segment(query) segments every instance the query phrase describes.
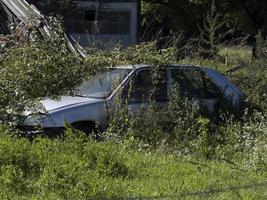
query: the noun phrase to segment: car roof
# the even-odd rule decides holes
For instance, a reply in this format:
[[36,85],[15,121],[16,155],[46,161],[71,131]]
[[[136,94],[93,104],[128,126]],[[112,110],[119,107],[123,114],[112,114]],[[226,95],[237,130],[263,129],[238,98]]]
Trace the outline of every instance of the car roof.
[[[138,69],[147,68],[151,67],[151,65],[145,64],[134,64],[130,65],[123,65],[115,66],[114,68],[132,69]],[[190,64],[169,64],[167,65],[163,65],[163,67],[168,67],[173,68],[171,67],[184,68],[205,68],[203,67],[202,67]]]

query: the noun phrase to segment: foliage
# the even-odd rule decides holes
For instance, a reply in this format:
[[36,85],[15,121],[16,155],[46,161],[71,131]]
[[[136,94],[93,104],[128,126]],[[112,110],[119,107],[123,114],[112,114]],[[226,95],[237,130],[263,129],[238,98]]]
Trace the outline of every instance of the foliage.
[[266,60],[266,52],[267,48],[265,38],[262,30],[260,30],[255,36],[255,45],[254,45],[252,53],[253,53],[253,58],[256,59],[261,59],[265,58]]
[[230,77],[233,82],[240,87],[240,88],[245,94],[247,98],[248,103],[252,108],[260,110],[266,113],[267,109],[266,105],[267,105],[266,99],[267,91],[267,82],[266,63],[265,59],[260,61],[253,61],[255,62],[250,64],[249,68],[246,68],[242,71],[236,74],[231,75]]
[[[264,59],[251,62],[247,68],[229,77],[245,92],[249,106],[241,120],[224,113],[221,121],[214,121],[199,114],[198,108],[189,101],[179,96],[179,85],[175,89],[168,104],[161,108],[157,107],[152,98],[140,108],[140,114],[128,113],[128,98],[124,102],[120,101],[120,95],[115,100],[115,107],[110,113],[110,125],[107,131],[103,133],[104,141],[96,142],[71,129],[67,129],[65,137],[52,139],[42,138],[37,138],[32,141],[14,136],[14,132],[10,133],[3,123],[10,124],[19,121],[25,109],[33,109],[40,98],[49,96],[55,98],[71,90],[83,79],[88,78],[98,70],[111,66],[126,64],[151,64],[154,84],[156,85],[160,66],[177,62],[177,49],[172,46],[166,49],[159,49],[156,42],[142,44],[123,50],[119,45],[107,50],[87,49],[90,56],[85,59],[77,58],[68,52],[61,30],[50,40],[41,40],[36,37],[34,41],[25,40],[17,44],[12,37],[8,46],[0,57],[1,68],[0,87],[0,121],[1,125],[0,132],[0,195],[2,199],[130,199],[160,198],[164,199],[191,198],[206,198],[214,195],[220,199],[233,198],[262,199],[266,198],[265,187],[267,159],[266,138],[267,129],[266,104],[266,67]],[[195,57],[184,62],[206,66],[212,66],[223,72],[226,65],[218,59],[208,60],[201,58]],[[239,56],[240,51],[236,54],[232,54],[234,62],[243,57]]]
[[[136,146],[142,146],[150,148],[162,148],[181,153],[185,155],[197,155],[203,157],[217,159],[235,160],[235,156],[244,157],[248,156],[246,161],[256,162],[261,166],[266,166],[266,156],[258,152],[266,152],[265,144],[266,132],[266,76],[264,61],[254,61],[250,66],[239,73],[230,75],[231,80],[246,94],[248,108],[241,120],[236,119],[232,116],[226,113],[222,114],[220,122],[215,122],[207,118],[200,115],[195,107],[180,98],[177,94],[173,94],[175,97],[169,103],[167,107],[158,109],[155,105],[152,99],[141,107],[139,113],[129,114],[127,104],[119,102],[110,115],[110,126],[105,136],[119,142],[133,139],[138,141]],[[212,65],[218,66],[217,70],[225,70],[224,63],[214,60],[208,60],[195,58],[184,62],[207,66]],[[245,60],[248,57],[244,56]]]
[[[1,93],[1,117],[2,122],[11,124],[19,120],[26,108],[35,109],[34,103],[41,97],[55,97],[64,94],[75,87],[83,78],[88,78],[98,70],[110,66],[114,66],[124,64],[145,64],[149,63],[152,67],[155,83],[158,73],[159,66],[174,63],[176,62],[176,50],[173,46],[167,49],[158,49],[156,42],[139,45],[122,50],[120,46],[116,46],[112,49],[100,50],[92,48],[87,50],[90,56],[83,60],[70,55],[61,36],[51,41],[43,42],[39,40],[32,42],[28,41],[19,45],[12,46],[2,55],[1,60],[3,67],[1,68],[2,76],[0,79],[2,88]],[[158,109],[154,104],[153,100],[142,107],[139,114],[129,115],[126,104],[121,105],[122,102],[118,102],[118,106],[110,114],[110,125],[108,131],[104,134],[107,138],[111,138],[120,142],[132,138],[147,146],[154,148],[160,147],[174,149],[179,153],[188,154],[195,154],[210,158],[214,158],[221,157],[222,153],[216,149],[226,149],[227,143],[232,143],[233,146],[246,144],[246,139],[240,140],[245,126],[246,120],[239,122],[234,120],[229,123],[226,121],[232,118],[226,117],[225,123],[217,124],[207,118],[200,115],[196,107],[191,105],[188,100],[180,98],[177,91],[174,91],[173,97],[168,106],[162,109]],[[266,96],[266,79],[264,74],[259,76],[251,76],[256,79],[251,79],[258,85],[258,89],[249,86],[246,82],[251,75],[251,71],[244,75],[239,74],[232,78],[236,83],[240,87],[249,95],[248,101],[262,108],[262,112],[266,112],[265,94]],[[240,148],[237,152],[245,152],[246,148]],[[234,148],[228,148],[234,153],[238,149]],[[265,122],[264,120],[256,126],[262,126]],[[215,64],[219,65],[223,68],[221,64],[216,62]],[[197,59],[195,64],[200,63]],[[232,129],[236,131],[228,131]]]
[[[187,36],[193,37],[199,35],[198,24],[203,21],[203,17],[211,5],[213,0],[182,0],[184,1],[170,0],[166,1],[162,0],[142,0],[142,39],[146,40],[150,39],[154,40],[157,36],[165,36],[182,31],[184,31]],[[222,15],[222,20],[220,21],[225,23],[226,30],[234,30],[227,38],[243,37],[247,35],[251,35],[254,36],[259,29],[264,29],[266,33],[266,24],[264,19],[265,17],[267,4],[265,0],[216,0],[216,6]],[[224,31],[219,33],[224,34]]]
[[149,42],[145,43],[141,43],[140,45],[136,45],[132,47],[128,47],[126,50],[122,46],[116,45],[111,48],[103,50],[100,50],[96,48],[90,48],[86,50],[91,55],[87,57],[85,62],[89,64],[94,68],[100,68],[108,66],[125,65],[130,64],[151,64],[154,66],[158,66],[158,65],[174,63],[176,59],[175,58],[175,48],[172,47],[164,49],[158,49],[156,43],[157,42]]
[[265,191],[266,185],[265,178],[267,173],[263,169],[257,172],[251,169],[246,168],[241,162],[231,163],[205,160],[193,157],[184,157],[164,152],[156,151],[136,150],[129,146],[133,142],[118,144],[111,142],[95,142],[69,129],[64,139],[55,139],[39,138],[31,142],[26,139],[21,139],[7,135],[1,128],[0,139],[0,193],[1,199],[99,199],[145,199],[149,198],[170,199],[185,198],[189,199],[213,197],[217,199],[221,199],[230,198],[234,199],[238,196],[245,198],[265,199],[266,195]]
[[223,19],[221,14],[217,12],[217,7],[216,9],[215,1],[213,1],[210,9],[205,16],[203,21],[203,25],[199,26],[200,33],[199,46],[199,55],[205,58],[213,58],[218,54],[219,48],[218,50],[218,45],[230,34],[231,30],[223,32],[223,28],[225,28],[225,23]]
[[65,93],[70,90],[81,81],[82,72],[82,68],[80,67],[81,61],[72,55],[67,51],[66,44],[63,37],[63,31],[56,29],[51,40],[44,40],[38,36],[34,37],[35,33],[34,31],[31,33],[35,39],[32,41],[26,40],[18,42],[15,41],[16,37],[10,39],[10,45],[0,56],[0,71],[1,75],[0,80],[0,95],[1,99],[0,102],[1,106],[0,111],[0,122],[8,123],[12,124],[18,122],[20,119],[22,112],[32,107],[38,98],[50,96],[55,97]]
[[152,103],[142,105],[138,113],[129,113],[127,105],[118,103],[116,107],[111,111],[110,118],[110,125],[108,129],[104,134],[106,139],[121,142],[133,139],[137,141],[136,146],[152,149],[163,149],[184,155],[194,155],[211,159],[220,159],[235,160],[236,155],[247,161],[257,163],[262,167],[266,167],[267,157],[264,155],[267,150],[265,144],[267,129],[266,130],[267,119],[266,114],[258,111],[247,110],[241,121],[226,113],[220,115],[221,121],[217,123],[199,114],[197,107],[193,106],[187,100],[183,101],[171,101],[166,108],[159,108]]
[[28,34],[32,40],[31,40],[24,34],[18,42],[17,37],[17,32],[12,36],[8,38],[8,43],[0,57],[1,70],[0,86],[1,106],[0,111],[1,115],[0,120],[2,123],[6,123],[14,125],[20,122],[24,111],[28,111],[32,112],[34,109],[41,110],[34,105],[43,97],[50,97],[55,98],[74,89],[76,85],[80,83],[82,79],[87,79],[98,70],[104,68],[121,64],[127,64],[152,63],[154,66],[163,64],[174,63],[175,59],[175,51],[171,48],[162,50],[158,50],[155,43],[149,43],[138,46],[131,47],[123,51],[121,46],[115,46],[114,48],[106,50],[89,49],[90,56],[84,59],[78,58],[69,53],[64,37],[64,32],[61,28],[57,20],[50,18],[51,31],[52,37],[48,39],[40,37],[35,30],[31,30]]

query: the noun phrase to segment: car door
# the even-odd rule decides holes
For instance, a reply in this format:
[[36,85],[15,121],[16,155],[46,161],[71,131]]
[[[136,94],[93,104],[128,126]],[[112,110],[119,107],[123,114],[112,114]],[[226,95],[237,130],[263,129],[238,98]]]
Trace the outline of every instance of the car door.
[[188,67],[182,68],[177,67],[170,69],[172,86],[174,87],[176,84],[179,88],[179,92],[180,96],[188,99],[194,104],[198,105],[202,114],[210,116],[214,114],[219,108],[220,101],[221,97],[221,93],[219,88],[216,85],[211,78],[206,75],[201,69],[192,67]]
[[147,108],[149,105],[154,104],[158,107],[166,105],[166,103],[168,100],[168,90],[167,77],[167,73],[166,69],[151,70],[149,67],[144,69],[137,70],[128,83],[123,92],[123,99],[127,99],[129,111],[132,113],[139,112],[143,108]]

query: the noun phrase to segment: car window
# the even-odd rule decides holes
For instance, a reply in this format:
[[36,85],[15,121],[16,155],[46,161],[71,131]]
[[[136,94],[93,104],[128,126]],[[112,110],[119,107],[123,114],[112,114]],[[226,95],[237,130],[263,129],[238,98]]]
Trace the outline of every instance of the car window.
[[155,73],[150,70],[140,70],[133,78],[130,82],[127,88],[127,92],[130,102],[140,103],[141,102],[147,102],[150,100],[155,100],[158,102],[167,101],[167,87],[166,74],[166,70],[159,70],[154,74],[152,73]]
[[219,90],[215,83],[207,76],[201,71],[197,69],[171,69],[172,85],[176,85],[179,87],[180,95],[184,97],[191,98],[195,97],[196,98],[213,98],[218,97],[219,94]]
[[215,83],[210,77],[205,74],[203,74],[204,85],[205,91],[205,98],[220,98],[222,95],[221,91]]
[[96,98],[105,98],[109,96],[123,79],[132,71],[129,69],[111,68],[111,69],[101,72],[100,72],[96,74],[87,81],[84,81],[77,89],[79,95],[82,95],[87,97]]

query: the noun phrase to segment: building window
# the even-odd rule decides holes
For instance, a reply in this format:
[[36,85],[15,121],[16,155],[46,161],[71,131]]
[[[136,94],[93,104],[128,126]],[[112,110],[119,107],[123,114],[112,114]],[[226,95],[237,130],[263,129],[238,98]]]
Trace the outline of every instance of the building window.
[[91,34],[94,34],[95,27],[96,23],[97,25],[98,34],[122,34],[126,35],[130,34],[130,25],[131,15],[130,11],[125,11],[105,9],[99,10],[97,14],[96,15],[96,10],[89,9],[85,9],[83,10],[77,11],[70,16],[65,18],[65,25],[68,32],[73,33],[85,33],[87,32]]
[[96,11],[94,10],[85,10],[85,14],[84,19],[86,21],[95,21],[96,19]]

